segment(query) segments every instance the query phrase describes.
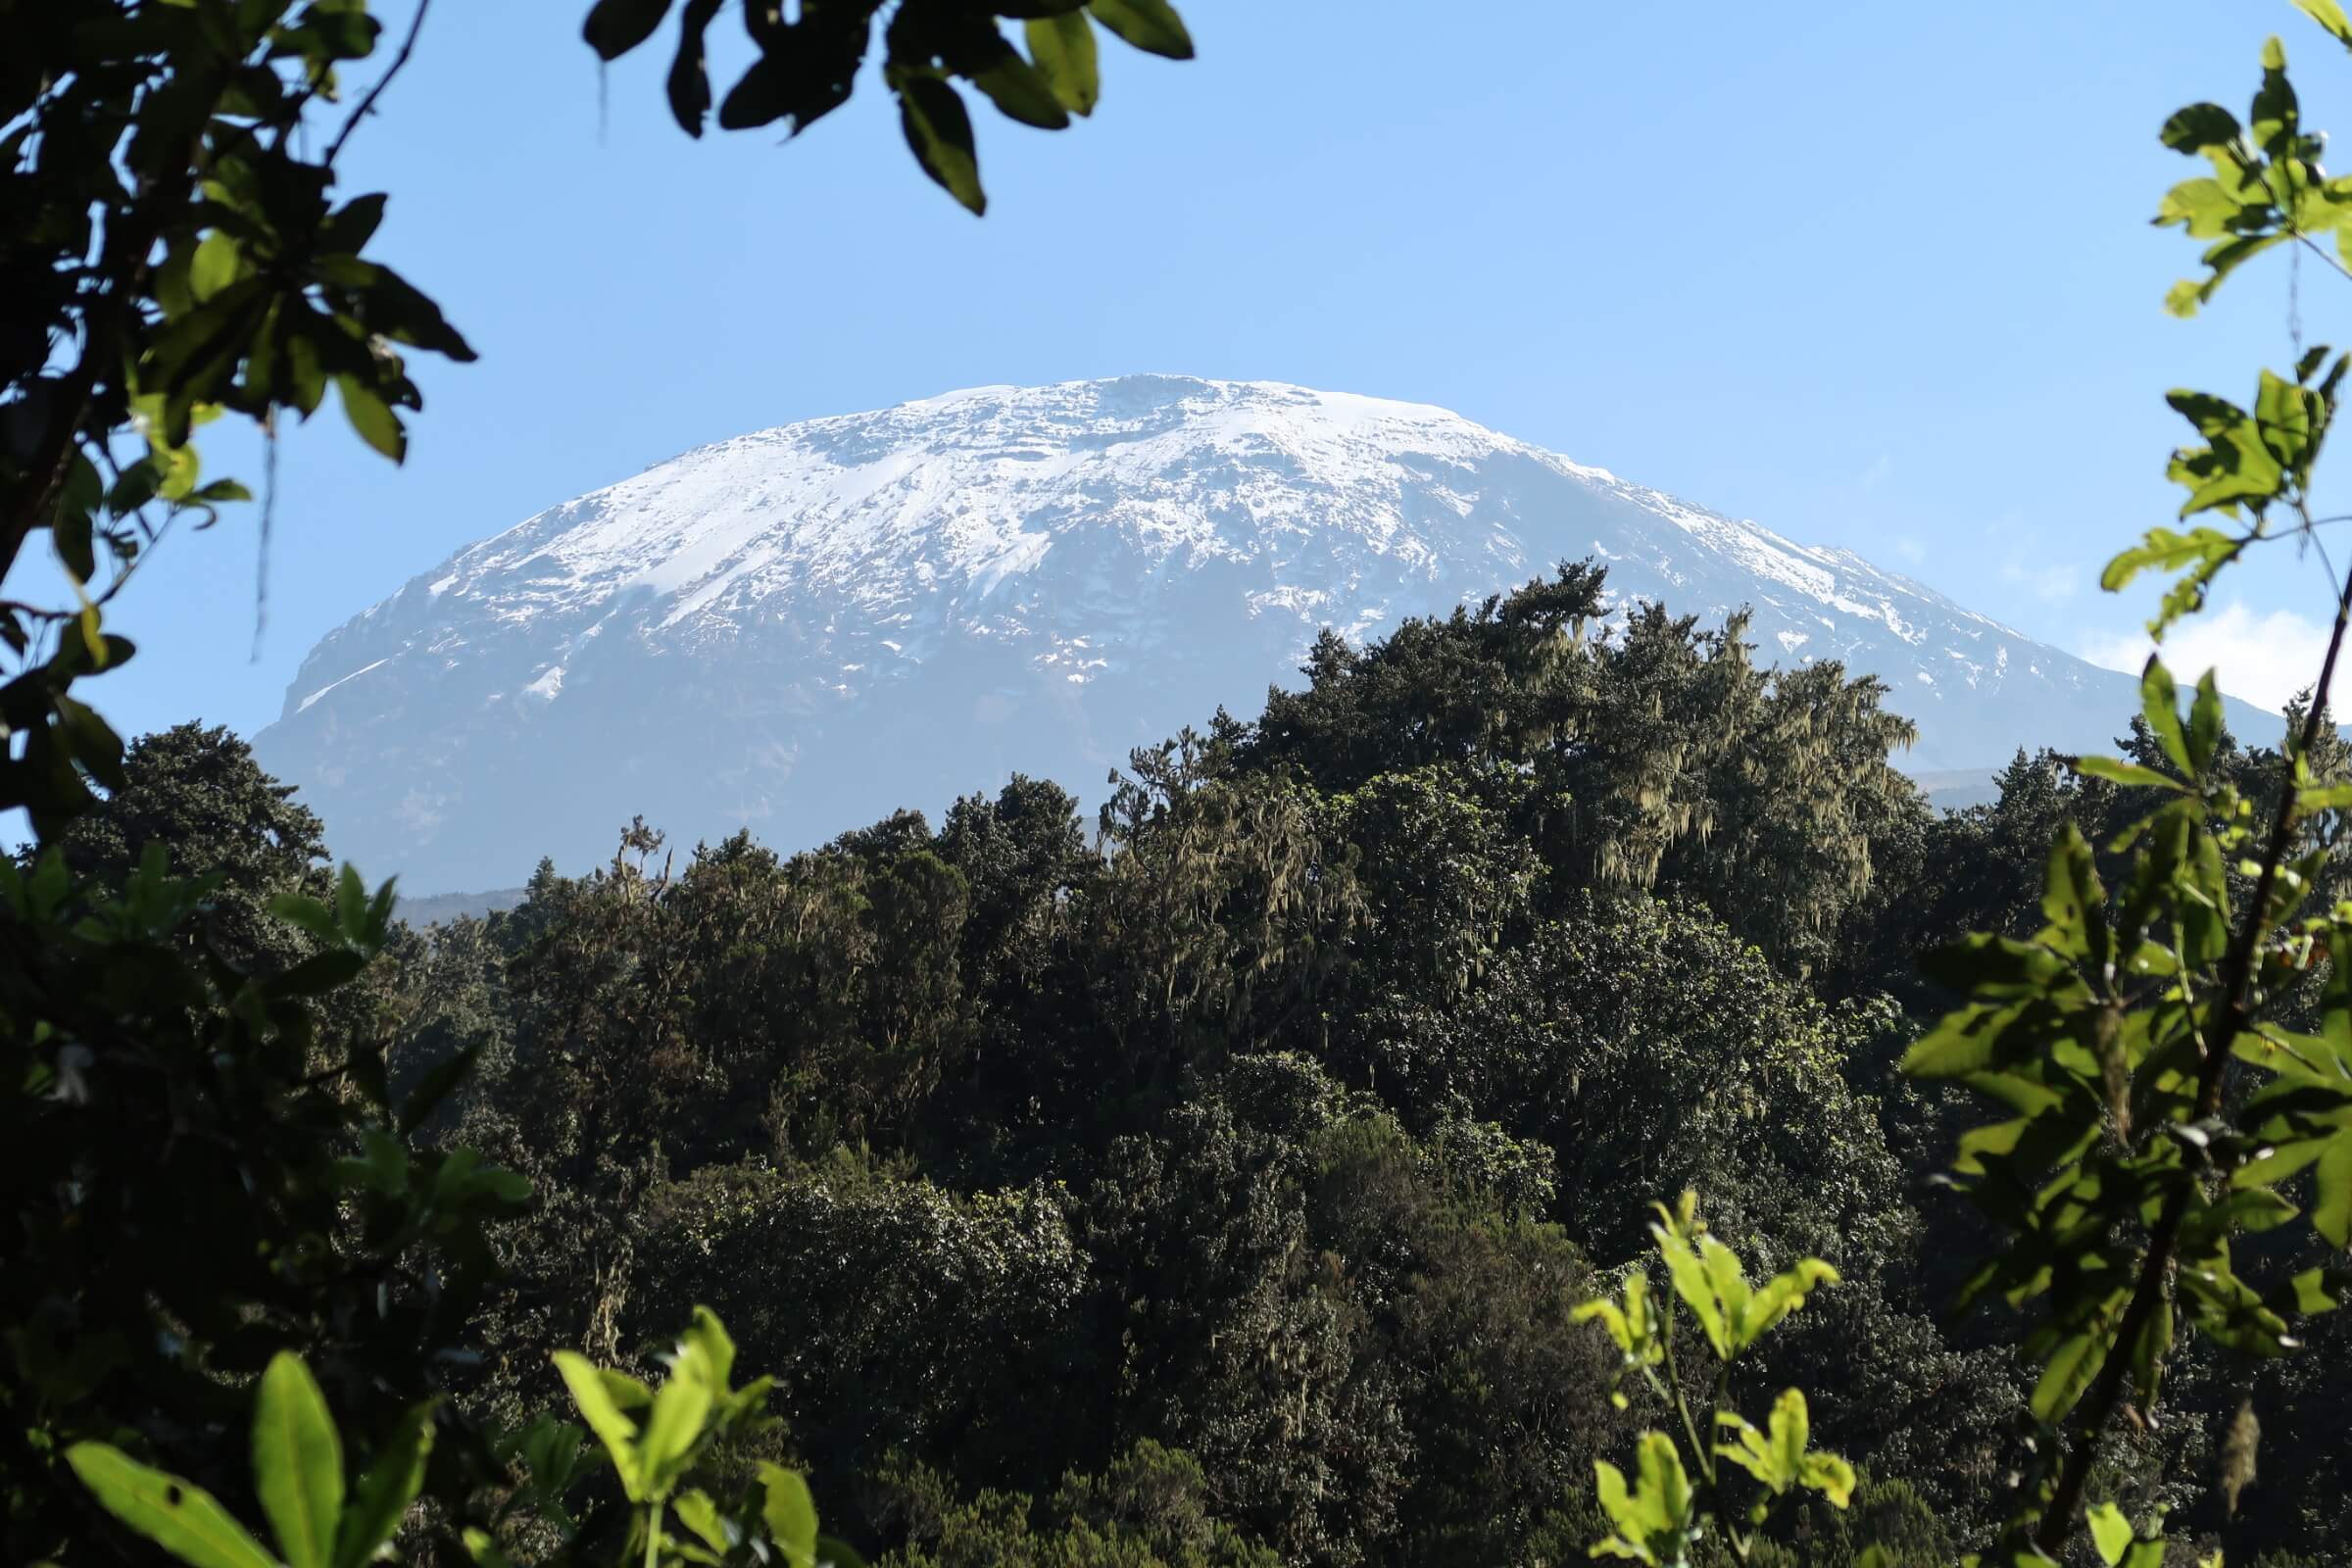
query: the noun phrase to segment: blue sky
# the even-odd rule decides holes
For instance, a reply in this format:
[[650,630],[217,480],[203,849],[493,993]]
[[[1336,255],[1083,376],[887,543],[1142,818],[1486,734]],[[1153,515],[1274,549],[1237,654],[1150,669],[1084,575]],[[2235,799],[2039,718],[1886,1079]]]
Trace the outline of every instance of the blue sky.
[[[421,367],[428,402],[401,469],[367,453],[328,412],[282,443],[266,627],[255,655],[256,514],[167,543],[171,559],[119,602],[113,624],[154,651],[91,691],[126,734],[196,716],[250,731],[270,720],[315,638],[471,541],[683,450],[746,430],[991,382],[1037,382],[1148,370],[1277,379],[1427,402],[1809,543],[1845,545],[2061,647],[2126,661],[2147,604],[2098,593],[2097,564],[2175,505],[2161,468],[2180,430],[2160,395],[2181,383],[2245,398],[2259,364],[2286,362],[2284,267],[2259,269],[2194,323],[2166,318],[2160,296],[2193,260],[2188,243],[2146,222],[2163,188],[2190,171],[2154,138],[2172,108],[2207,96],[2242,109],[2265,31],[2285,35],[2313,122],[2352,122],[2352,62],[2284,4],[1638,5],[1503,0],[1442,9],[1393,0],[1185,0],[1201,58],[1177,66],[1106,44],[1104,101],[1093,120],[1057,134],[980,118],[990,216],[975,221],[918,174],[875,85],[790,146],[762,133],[687,140],[666,119],[654,51],[599,74],[575,31],[581,2],[437,7],[413,65],[346,155],[349,190],[393,194],[377,251],[439,298],[483,356],[474,367]],[[2223,613],[2178,662],[2219,656],[2233,690],[2273,697],[2328,606],[2319,570],[2281,551],[2224,595]],[[2352,332],[2352,284],[2304,277],[2311,335]],[[208,471],[258,474],[252,447],[216,442]]]

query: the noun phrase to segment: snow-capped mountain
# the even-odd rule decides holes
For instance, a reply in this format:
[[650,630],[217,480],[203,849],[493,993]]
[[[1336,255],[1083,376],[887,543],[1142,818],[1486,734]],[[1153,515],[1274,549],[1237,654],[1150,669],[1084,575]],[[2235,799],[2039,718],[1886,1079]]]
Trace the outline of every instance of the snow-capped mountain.
[[[1717,617],[1745,604],[1763,660],[1837,660],[1884,678],[1922,733],[1908,765],[1941,769],[1997,765],[2019,745],[2104,746],[2135,706],[2134,682],[2023,636],[1847,551],[1807,548],[1427,407],[1269,383],[1138,376],[1035,388],[991,387],[760,432],[700,449],[560,506],[461,553],[333,632],[313,651],[257,750],[325,819],[338,852],[416,892],[513,884],[545,853],[570,870],[602,860],[635,812],[686,844],[747,824],[769,845],[795,849],[906,805],[930,810],[1022,770],[1095,798],[1109,766],[1223,705],[1250,715],[1326,623],[1358,640],[1592,555],[1607,563],[1612,595]],[[2266,739],[2275,721],[2242,710],[2232,723]]]

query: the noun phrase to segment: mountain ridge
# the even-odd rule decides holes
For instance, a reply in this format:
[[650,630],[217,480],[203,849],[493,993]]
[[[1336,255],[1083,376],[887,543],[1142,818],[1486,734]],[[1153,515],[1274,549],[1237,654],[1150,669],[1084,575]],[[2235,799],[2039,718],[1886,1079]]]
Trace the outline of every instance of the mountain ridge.
[[[1019,769],[1085,792],[1127,753],[1225,706],[1249,715],[1326,623],[1357,641],[1591,556],[1608,565],[1613,611],[1650,600],[1716,621],[1746,605],[1750,637],[1768,662],[1833,658],[1887,681],[1888,704],[1922,728],[1906,765],[1920,771],[1991,767],[2020,746],[2105,747],[2136,705],[2135,681],[2055,650],[1849,550],[1807,546],[1426,406],[1270,383],[1152,375],[1033,387],[987,387],[754,432],[684,453],[470,545],[331,633],[313,650],[256,749],[323,814],[345,853],[430,891],[517,879],[542,850],[574,866],[608,855],[618,827],[639,811],[686,841],[744,826],[788,849],[906,806],[932,808]],[[2236,704],[2232,727],[2265,741],[2278,718]]]

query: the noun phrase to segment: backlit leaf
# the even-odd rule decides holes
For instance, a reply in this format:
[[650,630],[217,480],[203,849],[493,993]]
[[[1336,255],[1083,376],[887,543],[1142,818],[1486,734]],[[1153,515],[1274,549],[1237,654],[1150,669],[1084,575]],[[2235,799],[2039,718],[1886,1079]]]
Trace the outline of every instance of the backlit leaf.
[[1195,56],[1194,44],[1177,12],[1166,0],[1091,0],[1088,10],[1103,26],[1136,48],[1171,59],[1188,60]]
[[434,1401],[428,1400],[413,1406],[403,1415],[347,1499],[336,1541],[334,1556],[335,1568],[363,1568],[394,1535],[423,1486],[426,1461],[432,1446]]
[[135,1462],[106,1444],[83,1443],[67,1449],[66,1459],[77,1478],[120,1522],[155,1543],[190,1568],[278,1568],[273,1558],[206,1492],[166,1473]]
[[2109,1347],[2103,1334],[2093,1331],[2080,1331],[2066,1336],[2050,1358],[2029,1401],[2036,1419],[2055,1422],[2074,1406],[2103,1366]]
[[333,377],[347,417],[355,432],[379,453],[399,463],[405,456],[405,433],[395,414],[378,393],[356,375],[345,373]]
[[2294,4],[2349,49],[2352,49],[2352,23],[2337,0],[2293,0]]
[[813,1498],[805,1480],[796,1472],[765,1461],[759,1467],[762,1492],[762,1516],[770,1537],[784,1555],[788,1568],[813,1568],[816,1552],[818,1520]]
[[2083,756],[2073,760],[2072,768],[2083,776],[2099,778],[2126,786],[2155,788],[2178,792],[2185,788],[2178,779],[2148,767],[2106,757]]
[[256,1492],[288,1568],[330,1568],[346,1490],[340,1440],[318,1387],[300,1356],[281,1350],[270,1363],[259,1383],[251,1440]]
[[1082,11],[1031,20],[1024,24],[1031,60],[1057,101],[1070,112],[1083,117],[1089,115],[1100,99],[1097,42],[1092,24]]
[[552,1357],[585,1421],[606,1447],[629,1500],[644,1501],[643,1473],[636,1442],[638,1427],[624,1412],[597,1367],[576,1352],[559,1351]]
[[2112,1568],[2121,1563],[2125,1554],[2134,1538],[2134,1533],[2128,1519],[2113,1502],[2102,1502],[2087,1510],[2086,1520],[2095,1547],[2103,1561]]

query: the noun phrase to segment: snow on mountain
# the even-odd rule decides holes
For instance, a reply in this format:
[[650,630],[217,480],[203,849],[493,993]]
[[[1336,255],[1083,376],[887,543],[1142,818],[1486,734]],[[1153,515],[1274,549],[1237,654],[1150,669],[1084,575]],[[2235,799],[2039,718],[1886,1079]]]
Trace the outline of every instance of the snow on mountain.
[[[1612,593],[1716,618],[1745,604],[1761,659],[1835,660],[1881,676],[1922,732],[1907,764],[1925,769],[1993,766],[2020,745],[2104,746],[2135,705],[2134,682],[2025,637],[1847,551],[1809,548],[1491,431],[1441,409],[1277,384],[1137,376],[1034,388],[991,387],[750,434],[697,450],[553,509],[462,552],[321,640],[256,748],[325,818],[338,852],[418,893],[516,882],[543,853],[572,870],[609,857],[620,826],[640,811],[683,845],[748,825],[768,844],[795,849],[906,805],[931,809],[1023,770],[1095,797],[1109,766],[1222,705],[1250,715],[1326,623],[1358,640],[1592,555],[1607,563]],[[2247,710],[2232,715],[2245,734],[2277,724]]]

